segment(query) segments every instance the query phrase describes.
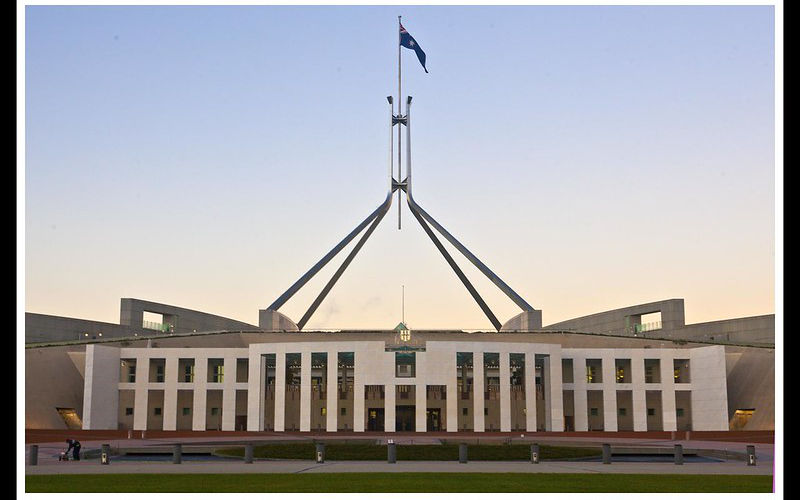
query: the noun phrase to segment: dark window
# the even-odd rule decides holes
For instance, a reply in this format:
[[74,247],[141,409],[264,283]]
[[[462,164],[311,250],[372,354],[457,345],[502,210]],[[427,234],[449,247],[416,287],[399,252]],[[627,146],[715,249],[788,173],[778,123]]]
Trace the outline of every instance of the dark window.
[[647,411],[647,415],[650,416],[654,416],[655,414],[655,409],[653,408],[648,408]]
[[155,407],[154,410],[154,415],[158,416],[161,415],[161,408],[159,407]]
[[132,407],[129,407],[125,408],[125,415],[129,416],[132,415],[133,415],[133,409]]
[[211,415],[218,415],[219,413],[219,408],[215,407],[212,407],[211,410]]
[[597,416],[598,414],[598,408],[591,408],[590,411],[591,416]]
[[462,408],[462,415],[466,416],[467,414],[468,416],[468,409],[469,408],[466,407]]
[[182,408],[182,413],[184,416],[189,415],[190,415],[191,411],[191,409],[187,407],[183,407],[185,408]]
[[489,411],[488,407],[485,407],[484,410],[484,415],[487,416],[488,416]]
[[619,415],[622,416],[626,416],[627,410],[626,412],[626,408],[619,408]]
[[684,409],[682,408],[678,408],[677,407],[676,412],[677,417],[683,417],[684,415]]
[[343,407],[341,409],[341,414],[342,416],[346,415],[346,409],[347,408]]

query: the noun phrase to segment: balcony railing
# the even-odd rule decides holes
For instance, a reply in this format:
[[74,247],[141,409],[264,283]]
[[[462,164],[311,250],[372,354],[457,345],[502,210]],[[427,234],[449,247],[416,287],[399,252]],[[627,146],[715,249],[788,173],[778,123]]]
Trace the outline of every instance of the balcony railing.
[[173,325],[166,323],[160,323],[143,320],[142,324],[142,328],[151,330],[155,330],[159,331],[163,333],[171,333],[173,330]]

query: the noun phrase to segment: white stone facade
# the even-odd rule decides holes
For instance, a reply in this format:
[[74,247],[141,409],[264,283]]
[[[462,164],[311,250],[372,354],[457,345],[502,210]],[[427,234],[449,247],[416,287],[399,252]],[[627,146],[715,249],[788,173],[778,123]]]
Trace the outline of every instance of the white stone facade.
[[[346,420],[348,431],[363,432],[377,425],[377,430],[394,431],[402,413],[409,431],[507,431],[666,430],[728,430],[725,348],[716,346],[681,349],[589,349],[563,348],[558,344],[519,342],[428,341],[417,351],[391,351],[383,340],[288,342],[253,343],[243,348],[159,348],[87,346],[84,394],[83,425],[85,429],[224,430],[341,431]],[[414,376],[397,376],[396,352],[414,353]],[[287,353],[299,360],[299,377],[294,385],[287,385]],[[339,353],[352,353],[352,371],[339,373]],[[472,364],[457,365],[458,353],[471,354]],[[571,359],[572,373],[562,373],[562,366],[568,366]],[[522,365],[521,375],[514,379],[512,371]],[[325,359],[325,364],[312,365],[312,358]],[[274,356],[274,369],[264,362]],[[587,375],[587,360],[592,369]]]

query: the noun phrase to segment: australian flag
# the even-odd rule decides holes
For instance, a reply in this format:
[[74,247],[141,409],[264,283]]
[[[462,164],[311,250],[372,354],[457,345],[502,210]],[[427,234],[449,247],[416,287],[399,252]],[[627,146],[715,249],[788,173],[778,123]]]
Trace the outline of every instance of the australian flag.
[[408,33],[404,27],[400,23],[400,45],[407,48],[414,50],[422,66],[426,73],[428,73],[427,69],[425,68],[426,56],[424,52],[414,38]]

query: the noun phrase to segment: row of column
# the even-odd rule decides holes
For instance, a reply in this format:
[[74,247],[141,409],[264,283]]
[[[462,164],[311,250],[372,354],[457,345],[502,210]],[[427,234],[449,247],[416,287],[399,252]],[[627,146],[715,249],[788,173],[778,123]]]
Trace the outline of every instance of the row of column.
[[[647,431],[647,415],[646,394],[647,390],[660,390],[661,396],[662,422],[664,432],[677,430],[675,387],[672,363],[660,362],[660,384],[645,384],[644,355],[631,355],[631,383],[624,384],[616,382],[615,364],[616,358],[612,352],[602,355],[602,383],[588,383],[585,375],[587,355],[572,354],[574,376],[573,381],[575,431],[588,431],[588,390],[602,390],[604,431],[618,431],[618,422],[617,391],[631,391],[632,395],[633,431]],[[598,359],[594,353],[590,359]]]
[[[397,385],[414,385],[416,397],[415,406],[415,427],[418,433],[426,431],[427,423],[427,385],[445,385],[447,393],[446,404],[446,431],[452,432],[458,431],[458,403],[456,357],[455,351],[452,355],[453,365],[445,384],[433,384],[410,377],[407,382],[402,378],[393,378],[392,383],[376,384],[384,386],[384,428],[386,432],[393,432],[395,428]],[[561,362],[550,363],[550,357],[544,357],[545,387],[545,401],[548,405],[545,413],[545,429],[558,431],[563,430],[563,408],[561,386]],[[250,359],[250,390],[248,394],[248,431],[259,431],[264,429],[264,391],[266,377],[262,353],[255,359]],[[327,398],[326,431],[336,432],[338,423],[338,352],[329,350],[327,368]],[[278,432],[285,431],[286,377],[286,353],[276,353],[275,369],[274,429]],[[473,352],[473,359],[482,361],[473,363],[473,428],[477,433],[485,430],[483,352]],[[300,431],[311,431],[311,352],[301,352]],[[511,431],[511,401],[509,352],[500,352],[500,430],[506,432]],[[528,351],[525,355],[526,428],[529,433],[537,430],[537,408],[535,378],[535,354]],[[366,382],[356,368],[353,373],[353,431],[360,432],[365,431],[365,390]],[[356,364],[360,353],[356,351],[354,360]]]
[[208,369],[208,358],[194,357],[195,363],[194,383],[178,382],[178,374],[179,357],[165,357],[164,383],[149,383],[149,374],[150,358],[137,358],[134,404],[133,430],[146,430],[148,417],[148,396],[150,390],[164,390],[164,399],[162,411],[163,430],[176,430],[178,405],[177,406],[178,390],[193,390],[192,415],[192,431],[206,430],[207,394],[208,390],[221,390],[223,398],[222,407],[222,431],[235,431],[236,390],[249,390],[249,383],[236,383],[236,372],[237,360],[242,355],[232,353],[223,357],[227,375],[221,383],[207,383]]

